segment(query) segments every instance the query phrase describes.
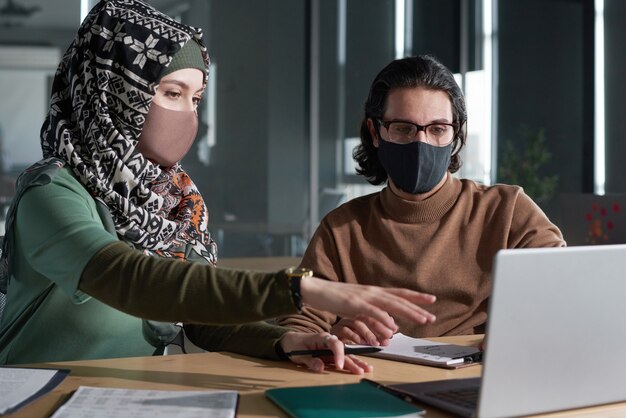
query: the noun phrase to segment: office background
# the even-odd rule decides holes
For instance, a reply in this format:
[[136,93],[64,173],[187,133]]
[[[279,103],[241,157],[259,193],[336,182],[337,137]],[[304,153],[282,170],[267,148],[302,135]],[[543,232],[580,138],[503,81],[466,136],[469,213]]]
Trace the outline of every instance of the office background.
[[[182,163],[201,189],[210,211],[210,225],[223,257],[300,255],[321,217],[338,204],[353,197],[379,190],[355,174],[351,159],[367,89],[377,72],[393,58],[422,52],[435,54],[457,75],[468,99],[468,139],[461,176],[487,183],[506,181],[512,176],[503,169],[519,166],[517,179],[559,225],[563,194],[626,194],[626,182],[621,162],[626,150],[620,102],[626,94],[626,52],[624,48],[626,1],[610,0],[150,0],[157,9],[205,31],[205,41],[213,61],[209,86],[200,114],[202,124],[194,147]],[[73,38],[82,16],[95,0],[0,0],[0,204],[5,205],[11,200],[14,178],[23,168],[40,158],[39,130],[46,113],[50,85],[57,63]]]

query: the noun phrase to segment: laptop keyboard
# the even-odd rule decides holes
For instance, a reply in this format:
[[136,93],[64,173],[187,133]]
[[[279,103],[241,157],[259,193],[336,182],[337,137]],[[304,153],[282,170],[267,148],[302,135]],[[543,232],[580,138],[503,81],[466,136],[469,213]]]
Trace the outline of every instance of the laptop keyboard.
[[451,390],[428,392],[425,393],[425,395],[451,403],[452,403],[465,408],[475,409],[477,406],[479,391],[479,387],[469,387],[467,388],[463,388]]

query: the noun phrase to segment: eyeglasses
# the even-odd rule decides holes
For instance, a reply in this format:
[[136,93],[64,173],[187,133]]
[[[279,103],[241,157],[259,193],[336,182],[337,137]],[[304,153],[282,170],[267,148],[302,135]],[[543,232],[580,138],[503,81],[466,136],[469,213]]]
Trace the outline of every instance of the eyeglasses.
[[452,142],[458,129],[458,124],[437,122],[425,125],[420,125],[404,121],[384,121],[379,119],[378,121],[388,132],[389,137],[388,141],[400,144],[407,144],[416,140],[419,132],[424,130],[426,142],[431,145],[441,147],[446,146]]

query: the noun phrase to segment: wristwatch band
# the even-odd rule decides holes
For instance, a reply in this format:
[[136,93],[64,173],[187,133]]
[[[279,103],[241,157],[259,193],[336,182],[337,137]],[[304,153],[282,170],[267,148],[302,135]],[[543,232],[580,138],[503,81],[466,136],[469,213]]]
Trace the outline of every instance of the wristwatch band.
[[289,279],[289,282],[291,293],[292,298],[299,312],[301,312],[303,305],[301,291],[301,279],[304,277],[312,277],[313,273],[311,269],[297,268],[291,268],[286,270],[286,273]]

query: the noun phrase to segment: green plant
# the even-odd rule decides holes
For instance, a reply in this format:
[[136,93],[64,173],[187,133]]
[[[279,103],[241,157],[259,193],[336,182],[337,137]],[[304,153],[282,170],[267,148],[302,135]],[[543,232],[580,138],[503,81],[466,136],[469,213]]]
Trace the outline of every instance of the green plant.
[[554,194],[558,181],[558,175],[541,175],[541,168],[551,160],[552,156],[546,145],[545,130],[541,128],[534,130],[524,126],[520,130],[521,141],[515,141],[507,140],[504,145],[504,150],[498,165],[498,182],[520,185],[530,197],[538,203],[547,202]]

